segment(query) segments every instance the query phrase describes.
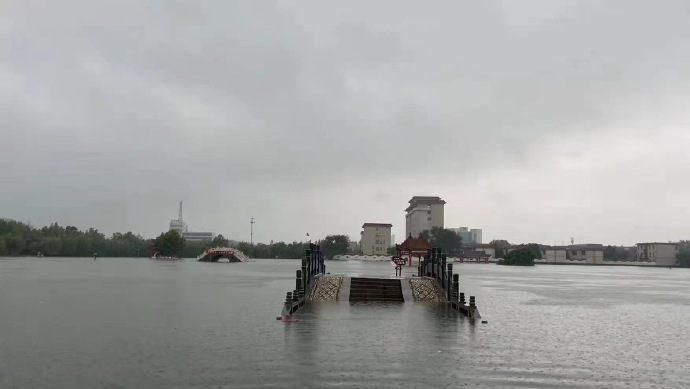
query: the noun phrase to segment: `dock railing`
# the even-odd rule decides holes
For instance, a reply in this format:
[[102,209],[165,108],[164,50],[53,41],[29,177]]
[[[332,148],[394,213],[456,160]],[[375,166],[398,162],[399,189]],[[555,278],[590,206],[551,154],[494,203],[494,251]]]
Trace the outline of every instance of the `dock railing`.
[[312,289],[314,287],[317,276],[325,274],[326,268],[323,254],[320,249],[319,245],[310,243],[301,264],[301,269],[296,271],[295,284],[295,290],[286,292],[286,297],[281,316],[282,319],[288,318],[295,312],[309,301]]
[[469,306],[465,300],[465,294],[459,291],[459,274],[453,272],[453,263],[447,263],[447,256],[442,252],[441,248],[433,248],[428,250],[418,269],[418,276],[432,278],[436,280],[442,292],[443,296],[451,308],[460,312],[472,319],[477,319],[481,318],[476,306],[476,300],[475,296],[469,296]]

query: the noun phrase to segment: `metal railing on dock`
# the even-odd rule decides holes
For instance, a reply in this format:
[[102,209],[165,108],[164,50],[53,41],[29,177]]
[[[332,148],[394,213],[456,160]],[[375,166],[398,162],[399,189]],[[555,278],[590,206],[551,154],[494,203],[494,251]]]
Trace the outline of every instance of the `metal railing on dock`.
[[418,277],[430,277],[435,279],[440,287],[445,298],[448,302],[450,307],[462,313],[472,319],[477,319],[481,318],[476,306],[476,300],[475,296],[470,296],[469,305],[466,304],[465,298],[465,294],[459,291],[459,274],[453,274],[453,263],[447,263],[447,256],[442,252],[441,248],[433,248],[428,250],[418,269]]
[[295,284],[295,289],[286,293],[286,297],[283,309],[281,314],[281,318],[288,318],[300,308],[304,306],[309,299],[310,293],[315,283],[316,276],[325,274],[326,267],[324,261],[324,257],[320,250],[320,246],[315,244],[310,243],[301,264],[301,269],[296,271]]

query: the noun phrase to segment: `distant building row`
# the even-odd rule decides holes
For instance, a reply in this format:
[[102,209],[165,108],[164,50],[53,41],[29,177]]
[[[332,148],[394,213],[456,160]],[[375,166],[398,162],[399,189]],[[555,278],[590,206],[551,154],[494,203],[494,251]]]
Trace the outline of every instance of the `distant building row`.
[[[437,196],[414,196],[408,201],[409,205],[405,210],[406,228],[405,237],[410,236],[416,237],[425,231],[429,231],[435,228],[444,228],[444,208],[446,201]],[[395,244],[391,231],[392,223],[363,223],[359,244],[352,241],[350,247],[351,251],[358,251],[365,255],[385,255],[390,247]],[[482,230],[465,227],[449,229],[461,236],[464,244],[482,244]]]
[[[566,263],[574,261],[591,264],[603,264],[605,260],[604,255],[604,246],[600,244],[585,244],[581,245],[559,246],[541,246],[541,259],[537,262],[548,263]],[[628,259],[621,261],[653,263],[658,266],[675,266],[679,249],[679,245],[675,243],[664,243],[654,242],[652,243],[640,243],[630,249],[634,256]],[[495,250],[493,246],[488,244],[474,244],[465,246],[465,250],[467,259],[476,260],[485,259],[496,259]],[[507,250],[512,251],[514,247]]]
[[452,231],[459,235],[462,239],[463,244],[465,245],[478,244],[482,244],[482,229],[470,229],[467,227],[461,227],[457,228],[448,228]]

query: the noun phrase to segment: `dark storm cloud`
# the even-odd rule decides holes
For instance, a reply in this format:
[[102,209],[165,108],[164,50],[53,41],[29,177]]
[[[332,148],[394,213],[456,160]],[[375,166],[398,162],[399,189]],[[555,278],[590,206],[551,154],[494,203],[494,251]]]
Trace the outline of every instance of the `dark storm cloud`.
[[[437,182],[423,192],[446,192],[450,203],[469,205],[453,197],[457,186],[480,185],[477,179],[503,173],[530,176],[562,156],[552,150],[564,139],[587,145],[602,134],[629,125],[628,137],[646,136],[654,128],[630,126],[628,122],[663,115],[669,110],[682,111],[679,100],[663,98],[668,93],[687,99],[690,84],[689,17],[686,2],[609,1],[524,2],[517,8],[513,2],[327,2],[139,1],[105,2],[75,0],[57,3],[11,2],[0,15],[2,45],[0,78],[7,91],[0,99],[4,164],[12,167],[0,175],[5,184],[0,204],[9,216],[41,223],[56,221],[98,226],[109,231],[131,229],[154,234],[174,215],[178,198],[186,200],[197,225],[234,235],[244,235],[244,220],[258,213],[266,220],[263,239],[300,239],[303,231],[318,223],[318,230],[346,230],[353,236],[361,219],[389,219],[402,226],[400,210],[412,193],[399,188],[401,182]],[[351,199],[349,216],[319,220],[340,197]],[[475,201],[486,202],[508,190],[497,184],[486,186],[492,195]],[[496,222],[497,234],[526,237]],[[491,215],[477,215],[478,222],[492,227]],[[608,239],[643,239],[621,233]],[[391,199],[388,207],[375,206],[381,198]],[[554,179],[538,176],[535,186]],[[351,190],[366,187],[364,198]],[[314,214],[304,221],[302,211]]]

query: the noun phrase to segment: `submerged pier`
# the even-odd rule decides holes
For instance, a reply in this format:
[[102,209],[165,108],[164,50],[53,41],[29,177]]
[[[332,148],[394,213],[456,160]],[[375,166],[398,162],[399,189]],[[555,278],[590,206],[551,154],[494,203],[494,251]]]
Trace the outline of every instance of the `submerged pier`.
[[[439,247],[428,249],[417,269],[417,273],[411,277],[353,277],[341,275],[333,275],[326,273],[326,265],[319,245],[311,244],[299,268],[296,272],[295,289],[287,292],[280,319],[288,319],[311,301],[388,302],[413,303],[445,303],[449,308],[459,312],[471,319],[481,318],[477,308],[475,296],[469,296],[469,301],[466,301],[465,293],[460,292],[459,274],[453,272],[453,264],[446,261],[446,256]],[[402,268],[406,261],[395,255],[392,259],[396,265],[396,274],[402,274]]]

